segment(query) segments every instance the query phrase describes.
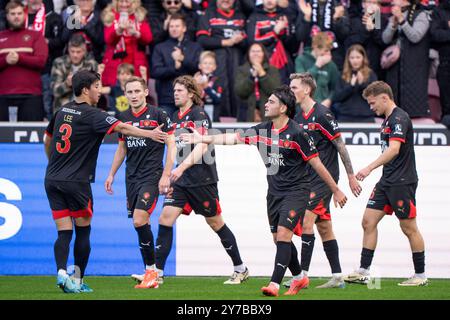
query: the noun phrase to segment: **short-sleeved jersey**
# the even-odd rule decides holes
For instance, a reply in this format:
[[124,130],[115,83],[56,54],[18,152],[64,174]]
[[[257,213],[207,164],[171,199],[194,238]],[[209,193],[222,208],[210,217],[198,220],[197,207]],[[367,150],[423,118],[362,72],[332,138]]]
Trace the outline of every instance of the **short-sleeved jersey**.
[[[339,178],[339,172],[338,153],[332,141],[341,135],[336,119],[330,109],[318,103],[316,103],[310,111],[306,114],[302,112],[298,113],[294,118],[294,119],[308,134],[313,141],[319,153],[319,157],[335,181],[336,183]],[[310,169],[312,184],[321,183],[326,184],[315,171]]]
[[238,139],[242,141],[246,144],[256,145],[267,169],[267,179],[269,188],[268,193],[275,195],[284,195],[288,193],[293,193],[309,187],[310,178],[307,163],[311,158],[319,156],[313,142],[305,131],[294,121],[290,119],[286,126],[278,130],[273,129],[273,123],[270,121],[261,123],[249,129],[243,134],[238,133]]
[[[191,133],[190,129],[196,130],[201,134],[206,134],[208,129],[211,128],[211,121],[203,108],[197,106],[193,106],[182,114],[179,112],[175,112],[172,118],[175,131],[175,138],[177,149],[177,164],[182,163],[189,155],[196,146],[192,144],[186,144],[179,140],[179,135],[183,133]],[[208,150],[199,162],[187,169],[176,183],[177,185],[185,187],[193,187],[206,185],[214,183],[218,181],[215,159],[215,152],[214,147],[212,144],[208,146]]]
[[380,137],[382,152],[384,152],[389,146],[390,140],[396,140],[402,143],[399,153],[395,158],[388,163],[384,165],[382,177],[380,183],[384,185],[402,185],[416,183],[418,179],[415,162],[414,144],[413,125],[407,113],[399,107],[396,107],[388,118],[385,119],[381,127],[381,137]]
[[[124,136],[119,133],[119,140],[124,141],[127,152],[126,163],[126,182],[143,182],[157,185],[162,174],[163,170],[163,161],[165,144],[157,142],[149,138],[143,138],[128,136]],[[173,132],[172,125],[167,113],[156,107],[151,105],[145,107],[138,113],[134,113],[131,108],[119,114],[117,117],[120,121],[145,130],[152,130],[164,123],[164,125],[161,130],[170,134]]]
[[237,32],[241,32],[245,34],[245,16],[240,12],[234,9],[227,13],[219,9],[215,8],[210,8],[206,10],[204,15],[200,17],[196,35],[198,36],[205,35],[209,37],[221,39],[230,39]]
[[113,132],[114,127],[120,123],[116,118],[101,110],[85,103],[70,102],[62,107],[54,116],[50,122],[46,130],[46,134],[52,138],[51,143],[51,151],[46,173],[46,179],[53,180],[66,181],[95,182],[95,170],[100,146],[105,135]]

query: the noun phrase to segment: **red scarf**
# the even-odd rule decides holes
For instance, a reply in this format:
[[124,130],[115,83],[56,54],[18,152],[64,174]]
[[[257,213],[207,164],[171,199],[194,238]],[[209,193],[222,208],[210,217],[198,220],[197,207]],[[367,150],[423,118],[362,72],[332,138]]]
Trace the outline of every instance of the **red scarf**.
[[45,29],[46,13],[45,6],[43,3],[42,5],[38,12],[36,13],[35,18],[31,26],[28,27],[29,19],[28,11],[28,7],[25,8],[25,25],[28,29],[40,32],[44,35],[45,35]]
[[270,64],[278,69],[282,69],[288,62],[288,60],[286,52],[282,43],[280,40],[278,40],[275,47],[271,57],[270,56],[269,62]]

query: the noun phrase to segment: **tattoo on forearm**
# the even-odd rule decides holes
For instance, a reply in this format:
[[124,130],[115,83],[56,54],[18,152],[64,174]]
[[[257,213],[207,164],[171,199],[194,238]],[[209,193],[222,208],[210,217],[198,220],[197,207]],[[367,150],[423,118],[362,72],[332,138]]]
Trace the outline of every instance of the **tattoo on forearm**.
[[332,142],[336,148],[340,156],[344,166],[347,173],[348,174],[354,174],[352,165],[350,157],[344,142],[342,138],[338,136],[338,138],[332,141]]

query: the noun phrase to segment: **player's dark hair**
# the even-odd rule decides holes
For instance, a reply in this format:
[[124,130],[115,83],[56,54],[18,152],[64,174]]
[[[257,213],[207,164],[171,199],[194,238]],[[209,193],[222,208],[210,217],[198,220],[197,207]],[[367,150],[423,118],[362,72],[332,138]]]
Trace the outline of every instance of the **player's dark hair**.
[[93,71],[87,70],[83,70],[76,72],[73,76],[72,80],[72,84],[73,92],[76,97],[81,96],[83,88],[91,89],[90,88],[93,84],[101,79],[99,74]]
[[70,47],[74,47],[78,48],[82,46],[86,45],[86,41],[84,37],[80,34],[78,32],[77,34],[73,34],[70,39],[68,45]]
[[382,94],[386,94],[391,100],[395,100],[394,99],[393,93],[391,87],[386,83],[382,81],[374,81],[366,87],[366,88],[363,92],[363,96],[366,100],[369,96],[373,96],[375,97]]
[[294,94],[291,90],[288,85],[284,85],[282,86],[277,88],[271,93],[279,99],[281,103],[287,106],[287,110],[286,114],[290,119],[294,118],[295,114],[295,109],[296,99]]

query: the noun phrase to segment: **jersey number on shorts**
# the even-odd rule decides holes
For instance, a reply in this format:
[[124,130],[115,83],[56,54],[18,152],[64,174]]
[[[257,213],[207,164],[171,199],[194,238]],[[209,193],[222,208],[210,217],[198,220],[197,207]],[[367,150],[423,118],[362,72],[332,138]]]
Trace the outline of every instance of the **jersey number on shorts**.
[[71,125],[65,123],[60,126],[59,131],[59,132],[63,134],[61,137],[63,144],[61,142],[57,142],[56,145],[56,149],[59,153],[63,153],[64,154],[69,152],[71,145],[69,138],[70,139],[72,133],[72,129]]

